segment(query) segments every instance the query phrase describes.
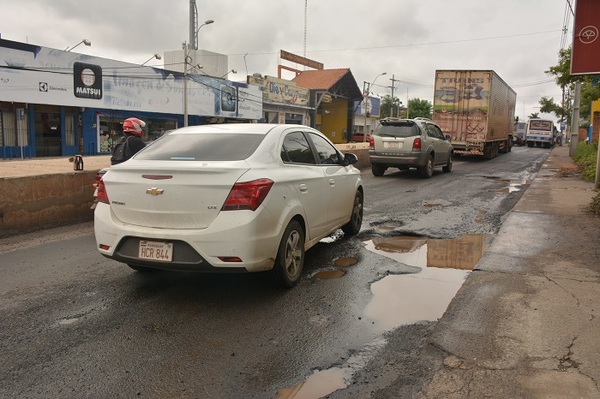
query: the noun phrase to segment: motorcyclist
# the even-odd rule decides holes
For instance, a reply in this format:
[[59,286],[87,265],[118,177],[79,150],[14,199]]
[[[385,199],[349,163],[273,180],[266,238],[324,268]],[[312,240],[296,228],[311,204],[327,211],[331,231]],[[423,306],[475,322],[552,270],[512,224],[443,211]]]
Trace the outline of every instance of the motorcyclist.
[[144,133],[142,128],[147,125],[144,121],[137,118],[129,118],[124,120],[123,125],[124,138],[115,146],[111,159],[111,164],[114,165],[126,161],[139,151],[145,147],[145,142],[141,139]]

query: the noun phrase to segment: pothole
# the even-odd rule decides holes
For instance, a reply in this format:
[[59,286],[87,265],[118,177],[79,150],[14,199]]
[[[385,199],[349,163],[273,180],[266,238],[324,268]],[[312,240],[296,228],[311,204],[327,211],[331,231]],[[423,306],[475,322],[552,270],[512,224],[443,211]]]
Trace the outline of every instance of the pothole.
[[335,267],[349,267],[357,264],[359,259],[351,257],[347,257],[345,258],[341,258],[335,261],[334,264]]
[[315,273],[313,276],[314,279],[332,279],[339,278],[345,275],[345,271],[338,269],[334,270],[326,270]]

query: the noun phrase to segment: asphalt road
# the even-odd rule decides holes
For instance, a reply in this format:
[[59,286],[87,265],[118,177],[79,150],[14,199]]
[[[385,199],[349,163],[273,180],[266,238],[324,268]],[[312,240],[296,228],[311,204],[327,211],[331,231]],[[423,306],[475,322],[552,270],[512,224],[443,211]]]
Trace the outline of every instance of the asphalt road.
[[[427,266],[393,258],[394,252],[406,252],[405,242],[392,241],[399,237],[451,241],[465,234],[482,237],[483,245],[493,239],[508,211],[512,209],[548,155],[548,150],[518,148],[493,160],[457,159],[450,174],[437,169],[431,179],[418,179],[416,172],[389,171],[378,179],[365,170],[365,223],[358,239],[337,236],[312,248],[307,254],[303,279],[293,290],[280,290],[264,275],[204,275],[160,272],[143,275],[97,254],[91,223],[45,231],[0,241],[0,397],[26,398],[118,398],[315,398],[326,395],[332,398],[380,397],[391,384],[400,397],[411,397],[430,377],[438,355],[422,351],[427,336],[469,271],[450,269],[431,277]],[[406,292],[413,297],[396,297],[398,292]]]

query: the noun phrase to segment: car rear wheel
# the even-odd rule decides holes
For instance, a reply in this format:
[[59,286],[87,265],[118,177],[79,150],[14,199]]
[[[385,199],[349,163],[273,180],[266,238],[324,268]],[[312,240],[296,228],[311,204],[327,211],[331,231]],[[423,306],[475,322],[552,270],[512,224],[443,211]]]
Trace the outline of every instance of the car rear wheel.
[[374,176],[382,176],[385,172],[387,168],[385,165],[379,164],[372,164],[371,166],[372,172]]
[[355,197],[351,218],[347,224],[342,227],[343,232],[347,235],[352,236],[357,234],[360,230],[362,224],[363,214],[363,195],[361,191],[357,191]]
[[449,157],[446,165],[442,168],[443,172],[450,172],[452,171],[453,163],[453,158],[452,154],[449,154]]
[[419,175],[424,178],[428,178],[432,177],[433,173],[433,156],[430,155],[427,160],[426,164],[422,167],[418,168]]
[[285,287],[293,287],[299,280],[303,269],[304,253],[304,234],[301,226],[297,221],[292,220],[287,227],[280,243],[273,271],[279,283]]

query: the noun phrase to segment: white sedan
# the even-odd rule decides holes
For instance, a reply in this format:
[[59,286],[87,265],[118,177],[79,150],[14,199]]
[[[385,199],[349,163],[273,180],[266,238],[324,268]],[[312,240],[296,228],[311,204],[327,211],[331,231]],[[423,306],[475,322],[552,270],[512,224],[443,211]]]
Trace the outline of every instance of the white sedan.
[[343,154],[320,132],[307,126],[263,124],[218,124],[180,128],[161,138],[126,162],[111,167],[98,184],[98,203],[94,211],[94,227],[97,246],[102,255],[127,264],[135,270],[163,269],[185,271],[225,271],[248,272],[271,271],[284,286],[294,286],[301,277],[305,251],[339,228],[349,235],[357,234],[361,228],[364,196],[360,171],[353,166],[358,158],[352,153]]

